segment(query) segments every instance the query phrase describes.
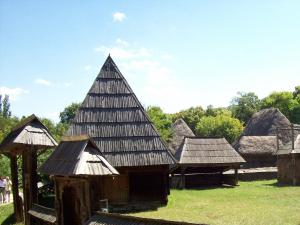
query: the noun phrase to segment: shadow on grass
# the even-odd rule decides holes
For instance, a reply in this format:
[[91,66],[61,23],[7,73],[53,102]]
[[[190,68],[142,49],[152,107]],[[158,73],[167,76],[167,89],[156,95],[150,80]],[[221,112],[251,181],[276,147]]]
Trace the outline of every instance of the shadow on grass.
[[2,225],[11,225],[16,223],[15,219],[13,214],[9,215],[1,224]]
[[207,190],[222,189],[230,189],[234,188],[239,186],[238,185],[234,186],[230,185],[226,185],[222,184],[224,185],[208,185],[196,187],[187,187],[184,189],[173,189],[176,190],[183,190],[181,191],[188,190]]
[[273,182],[275,183],[262,184],[265,186],[269,186],[277,188],[284,187],[295,187],[291,184],[280,183],[277,181]]

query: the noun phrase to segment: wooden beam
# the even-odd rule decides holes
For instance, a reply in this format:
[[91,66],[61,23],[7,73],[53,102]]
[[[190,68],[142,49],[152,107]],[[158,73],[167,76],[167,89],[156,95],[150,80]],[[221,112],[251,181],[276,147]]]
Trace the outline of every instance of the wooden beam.
[[18,223],[23,221],[23,211],[22,200],[20,196],[19,195],[18,176],[18,170],[17,159],[16,155],[10,155],[10,164],[11,170],[12,186],[13,200],[14,212],[14,216],[17,223],[18,221]]
[[23,167],[23,183],[24,205],[24,209],[25,225],[31,225],[31,217],[29,213],[28,212],[34,203],[37,203],[37,171],[36,173],[37,167],[37,153],[36,149],[32,146],[31,150],[25,151],[24,150],[22,155]]

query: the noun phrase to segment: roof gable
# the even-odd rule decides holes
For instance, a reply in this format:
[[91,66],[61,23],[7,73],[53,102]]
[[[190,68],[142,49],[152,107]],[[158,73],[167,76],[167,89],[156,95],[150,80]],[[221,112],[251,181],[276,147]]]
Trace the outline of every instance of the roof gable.
[[15,126],[9,134],[5,137],[0,146],[0,152],[4,152],[15,151],[25,149],[27,145],[28,147],[35,146],[39,148],[52,147],[57,146],[56,142],[48,130],[38,118],[33,114],[22,121]]
[[89,91],[75,117],[68,131],[68,135],[77,135],[86,134],[92,137],[100,150],[112,165],[117,167],[126,166],[164,165],[172,164],[175,162],[163,141],[147,115],[143,107],[135,95],[125,79],[109,55],[100,72]]
[[175,155],[177,150],[179,149],[183,142],[185,137],[190,136],[195,136],[193,132],[190,128],[185,122],[182,118],[180,118],[173,123],[171,129],[173,133],[173,136],[169,146],[173,154]]
[[109,175],[118,174],[118,172],[109,164],[100,151],[96,145],[87,137],[85,138],[82,136],[77,139],[73,137],[62,140],[59,145],[46,161],[40,168],[40,172],[50,175],[60,175],[64,176],[79,175]]
[[179,161],[180,164],[197,164],[201,165],[214,164],[238,164],[246,162],[232,147],[226,140],[225,138],[208,138],[190,137],[186,137],[180,151],[177,152],[176,157]]

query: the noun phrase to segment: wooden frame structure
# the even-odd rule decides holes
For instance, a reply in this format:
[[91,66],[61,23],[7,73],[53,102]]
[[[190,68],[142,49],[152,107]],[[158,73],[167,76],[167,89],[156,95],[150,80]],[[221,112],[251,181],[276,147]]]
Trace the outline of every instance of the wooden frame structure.
[[[179,162],[179,167],[172,171],[171,183],[173,188],[195,188],[204,185],[213,185],[226,183],[236,185],[237,183],[237,170],[245,161],[232,147],[226,140],[225,138],[206,138],[196,137],[192,131],[188,126],[183,119],[179,119],[171,126],[174,134],[170,146],[175,157]],[[231,179],[227,178],[230,176],[223,176],[223,172],[233,168],[235,171],[234,177]]]
[[100,209],[100,201],[102,198],[101,191],[101,186],[104,177],[111,177],[119,174],[107,161],[93,141],[87,136],[73,136],[69,137],[64,137],[59,145],[46,161],[40,168],[40,172],[49,175],[53,178],[55,186],[55,207],[57,218],[57,224],[62,225],[80,225],[87,221],[92,216],[92,212]]
[[17,222],[23,221],[23,210],[22,201],[19,195],[18,174],[17,155],[22,155],[22,162],[23,174],[22,174],[24,201],[24,211],[25,225],[30,225],[31,223],[30,214],[27,212],[31,209],[32,205],[38,201],[37,196],[37,151],[55,147],[57,144],[53,137],[47,129],[34,114],[22,121],[15,127],[12,130],[2,142],[0,146],[0,153],[4,154],[10,157],[11,163],[12,188],[13,190],[14,212],[15,218]]
[[277,156],[277,166],[278,170],[277,177],[279,183],[295,185],[300,185],[300,125],[291,124],[291,126],[281,127],[277,129],[279,133],[283,131],[289,136],[290,142],[284,144],[280,144],[278,135],[277,138],[278,142],[277,147],[278,147]]

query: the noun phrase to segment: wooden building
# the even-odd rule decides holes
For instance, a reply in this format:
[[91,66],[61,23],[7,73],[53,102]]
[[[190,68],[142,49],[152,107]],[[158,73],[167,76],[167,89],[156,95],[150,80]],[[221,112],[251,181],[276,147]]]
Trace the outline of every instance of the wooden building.
[[243,167],[247,168],[270,167],[276,167],[276,153],[277,145],[276,136],[278,136],[278,140],[283,144],[287,143],[291,140],[287,130],[283,130],[277,131],[277,127],[283,127],[291,125],[290,121],[281,113],[279,109],[275,108],[267,108],[269,109],[264,109],[254,114],[248,122],[243,132],[239,138],[233,144],[234,148],[240,153],[242,157],[246,159],[247,163]]
[[118,175],[118,172],[109,164],[93,141],[86,136],[81,136],[64,137],[59,145],[46,161],[40,168],[40,172],[52,176],[55,184],[55,207],[57,218],[57,224],[62,225],[80,225],[87,221],[92,215],[92,211],[100,210],[103,197],[103,185],[105,178],[110,177],[114,179],[114,175]]
[[291,125],[289,128],[285,127],[286,128],[281,127],[280,130],[284,129],[284,130],[288,129],[290,132],[288,133],[292,133],[291,137],[292,141],[283,145],[279,145],[279,148],[277,152],[277,170],[278,168],[277,178],[279,183],[294,185],[300,185],[300,125]]
[[169,173],[169,166],[174,164],[176,161],[161,138],[145,111],[143,107],[110,56],[108,56],[97,77],[80,107],[68,131],[68,135],[76,135],[87,134],[92,137],[99,149],[110,163],[113,166],[119,171],[120,175],[116,178],[112,178],[105,180],[104,189],[109,191],[104,191],[105,198],[109,199],[109,204],[125,204],[143,201],[158,201],[166,204],[169,191],[168,177]]
[[[37,179],[37,152],[48,148],[52,148],[56,146],[56,142],[48,130],[34,114],[22,120],[6,137],[5,137],[0,146],[0,153],[10,157],[11,165],[12,186],[14,209],[14,214],[17,222],[23,221],[23,208],[24,208],[25,225],[31,225],[31,218],[28,212],[34,204],[38,202]],[[22,179],[23,185],[24,207],[23,207],[21,197],[19,196],[18,171],[17,156],[22,156]]]
[[173,137],[169,145],[169,147],[177,160],[179,161],[179,167],[172,171],[171,186],[175,188],[193,188],[205,185],[212,185],[225,183],[236,184],[237,180],[236,173],[235,176],[223,176],[222,173],[230,169],[236,169],[240,167],[240,164],[245,162],[242,157],[238,154],[224,138],[206,138],[196,137],[193,132],[183,119],[178,119],[173,124],[171,128],[173,135]]

